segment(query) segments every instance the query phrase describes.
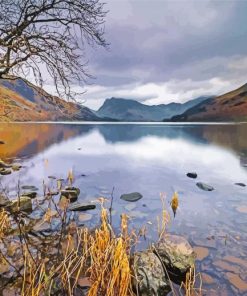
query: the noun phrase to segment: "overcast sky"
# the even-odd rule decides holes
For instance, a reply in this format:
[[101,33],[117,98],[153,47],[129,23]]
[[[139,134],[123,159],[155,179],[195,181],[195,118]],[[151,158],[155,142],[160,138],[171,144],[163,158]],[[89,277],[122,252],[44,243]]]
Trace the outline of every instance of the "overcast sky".
[[233,89],[247,82],[247,1],[243,0],[228,1],[190,0],[177,1],[171,0],[106,0],[106,8],[109,12],[105,23],[106,38],[110,44],[109,50],[100,49],[92,49],[88,52],[89,66],[90,73],[97,78],[91,81],[92,85],[86,87],[87,91],[83,96],[86,101],[85,105],[97,109],[107,97],[133,98],[146,104],[156,104],[174,102],[182,102],[203,95],[220,94]]

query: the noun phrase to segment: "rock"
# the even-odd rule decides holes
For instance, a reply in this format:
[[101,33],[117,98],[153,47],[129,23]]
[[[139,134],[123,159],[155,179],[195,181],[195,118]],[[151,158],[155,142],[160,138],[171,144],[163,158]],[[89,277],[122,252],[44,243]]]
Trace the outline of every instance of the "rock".
[[81,222],[85,222],[91,220],[93,216],[91,215],[93,214],[83,213],[79,215],[79,221]]
[[240,269],[239,266],[235,265],[230,263],[230,264],[222,260],[218,260],[214,262],[213,261],[213,265],[218,268],[222,270],[223,271],[227,271],[232,272],[236,274],[240,273]]
[[246,184],[242,183],[236,183],[234,184],[242,187],[246,187]]
[[134,193],[125,194],[121,195],[120,199],[131,202],[133,202],[137,201],[143,197],[140,193],[136,192],[132,192]]
[[2,145],[6,143],[2,140],[0,140],[0,145]]
[[0,207],[4,207],[10,204],[11,202],[10,203],[9,199],[2,195],[0,195]]
[[58,179],[54,176],[48,176],[49,179],[55,180]]
[[91,210],[96,208],[96,205],[92,204],[81,203],[78,203],[71,205],[67,208],[71,211],[82,211]]
[[204,183],[200,182],[199,182],[195,184],[198,185],[196,186],[203,190],[206,191],[212,191],[215,189],[213,187]]
[[11,203],[7,208],[12,212],[17,212],[21,211],[30,212],[32,211],[32,202],[30,197],[22,196],[19,200],[17,199],[11,202]]
[[161,238],[159,242],[155,244],[155,252],[157,252],[161,259],[164,265],[165,265],[170,276],[175,282],[180,282],[185,277],[186,273],[190,268],[194,266],[195,262],[195,258],[196,256],[194,250],[185,238],[177,235],[166,234]]
[[153,295],[162,296],[162,295],[166,296],[171,289],[169,281],[166,277],[162,264],[157,256],[151,251],[145,251],[139,252],[134,254],[133,264],[133,268],[134,272],[132,273],[136,275],[133,281],[133,286],[134,290],[138,291],[137,295],[149,296]]
[[8,175],[12,173],[10,169],[6,169],[2,168],[1,170],[0,168],[0,175]]
[[[227,278],[230,283],[242,293],[247,292],[247,283],[241,279],[238,275],[228,272],[227,271],[226,276]],[[246,295],[245,293],[244,295]]]
[[18,164],[13,164],[12,166],[12,170],[15,171],[19,171],[22,167],[22,165]]
[[196,253],[196,259],[200,261],[204,260],[209,254],[209,252],[208,248],[203,247],[199,246],[196,246],[193,248],[195,253]]
[[245,213],[246,215],[247,211],[247,206],[243,206],[245,205],[236,207],[236,210],[240,213]]
[[77,201],[78,197],[80,193],[80,189],[75,187],[66,187],[65,190],[61,190],[61,199],[63,196],[70,200],[70,202],[74,202]]
[[36,198],[37,196],[37,192],[33,191],[29,191],[31,192],[26,192],[22,193],[21,197],[28,197],[32,199]]
[[188,174],[187,172],[187,177],[195,179],[197,178],[197,173],[195,172],[189,172]]
[[9,168],[12,167],[4,162],[5,161],[0,160],[0,168]]
[[201,273],[202,279],[202,283],[204,284],[211,285],[215,283],[214,277],[213,279],[209,274],[205,273]]

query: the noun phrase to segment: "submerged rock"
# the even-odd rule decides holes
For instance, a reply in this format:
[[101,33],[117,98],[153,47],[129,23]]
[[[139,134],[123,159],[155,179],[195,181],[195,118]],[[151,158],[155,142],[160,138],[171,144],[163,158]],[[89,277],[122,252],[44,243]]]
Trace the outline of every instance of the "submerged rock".
[[205,191],[213,191],[214,189],[215,188],[211,186],[201,182],[197,182],[199,183],[196,183],[197,187]]
[[187,177],[195,179],[197,178],[197,173],[195,172],[189,172],[188,174],[187,172]]
[[67,208],[71,211],[82,211],[91,210],[96,208],[96,205],[92,204],[81,203],[78,203],[71,205]]
[[242,187],[246,187],[246,184],[242,183],[236,183],[234,184]]
[[37,192],[33,191],[29,191],[31,192],[26,192],[22,193],[21,197],[28,197],[32,199],[36,198],[37,196]]
[[6,143],[2,140],[0,140],[0,145],[2,145]]
[[36,186],[30,185],[25,185],[21,187],[23,190],[38,191],[38,188]]
[[10,204],[11,202],[10,203],[9,199],[2,195],[0,195],[0,207],[4,207]]
[[171,289],[169,281],[166,277],[162,264],[157,256],[151,251],[145,251],[139,252],[134,254],[133,265],[133,272],[136,276],[133,281],[133,286],[134,290],[138,291],[137,295],[152,296],[152,295],[163,296],[167,295]]
[[21,211],[30,212],[32,211],[32,203],[31,198],[26,196],[19,197],[21,198],[12,201],[10,205],[8,205],[8,209],[12,212],[17,212]]
[[10,175],[12,173],[10,169],[7,169],[3,168],[1,169],[0,170],[0,175]]
[[12,166],[12,170],[15,171],[19,171],[22,167],[22,165],[18,164],[13,164]]
[[158,254],[166,268],[171,278],[176,282],[180,282],[185,276],[187,271],[194,266],[196,256],[194,250],[185,238],[177,235],[166,234],[162,237],[160,241],[154,245],[154,251]]
[[134,193],[130,193],[121,195],[120,199],[131,202],[133,202],[137,201],[143,197],[140,193],[136,192],[132,192]]
[[80,189],[75,187],[66,187],[65,190],[61,190],[61,199],[63,196],[70,200],[70,202],[74,202],[77,201],[78,197],[80,193]]

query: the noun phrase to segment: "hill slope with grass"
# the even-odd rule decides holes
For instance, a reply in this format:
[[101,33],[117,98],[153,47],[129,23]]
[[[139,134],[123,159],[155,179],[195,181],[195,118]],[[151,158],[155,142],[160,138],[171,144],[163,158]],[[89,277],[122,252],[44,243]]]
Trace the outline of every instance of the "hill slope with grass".
[[210,121],[215,121],[219,122],[226,121],[247,121],[247,84],[246,84],[235,90],[214,98],[210,98],[193,107],[186,111],[181,115],[175,116],[170,119],[173,121],[201,121],[205,122]]
[[19,78],[11,78],[7,79],[0,79],[0,122],[17,121],[43,121],[74,120],[87,121],[91,120],[96,121],[100,119],[90,109],[74,103],[72,102],[67,102],[57,97],[50,95],[42,89],[33,85],[27,81]]

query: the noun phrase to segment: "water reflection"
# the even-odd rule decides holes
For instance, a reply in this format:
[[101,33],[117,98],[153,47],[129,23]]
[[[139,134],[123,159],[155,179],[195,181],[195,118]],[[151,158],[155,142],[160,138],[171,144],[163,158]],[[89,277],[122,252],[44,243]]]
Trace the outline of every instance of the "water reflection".
[[[234,295],[241,295],[242,292],[234,290],[227,277],[227,272],[233,272],[224,264],[215,262],[224,260],[226,256],[242,258],[246,257],[247,239],[246,227],[247,221],[245,212],[247,187],[235,186],[236,182],[247,183],[247,171],[245,167],[247,152],[247,125],[138,125],[75,125],[43,124],[10,124],[0,126],[0,139],[7,143],[0,146],[0,158],[28,156],[21,160],[26,167],[19,172],[2,178],[2,183],[14,194],[17,178],[22,185],[28,184],[40,186],[43,179],[48,183],[48,176],[52,175],[61,178],[66,178],[68,171],[72,168],[76,177],[75,183],[81,190],[81,200],[90,201],[101,195],[109,198],[113,187],[115,187],[114,218],[114,226],[118,228],[120,212],[127,211],[131,218],[131,225],[136,228],[145,224],[148,229],[147,243],[155,239],[156,217],[160,214],[161,204],[159,195],[161,191],[166,193],[166,205],[172,217],[172,212],[170,208],[170,200],[174,190],[179,191],[179,207],[177,213],[170,226],[169,230],[186,236],[192,244],[209,249],[208,255],[202,260],[198,262],[198,269],[216,279],[216,286],[224,287]],[[134,208],[127,207],[127,203],[119,198],[122,193],[138,191],[143,195],[143,199],[136,202]],[[196,186],[196,182],[204,182],[214,187],[215,191],[209,192],[203,191]],[[196,171],[199,177],[195,180],[189,179],[185,174],[190,171]],[[239,276],[246,281],[246,268],[241,266]],[[97,215],[95,210],[94,220],[87,223],[97,223]],[[146,224],[149,220],[153,224]]]

